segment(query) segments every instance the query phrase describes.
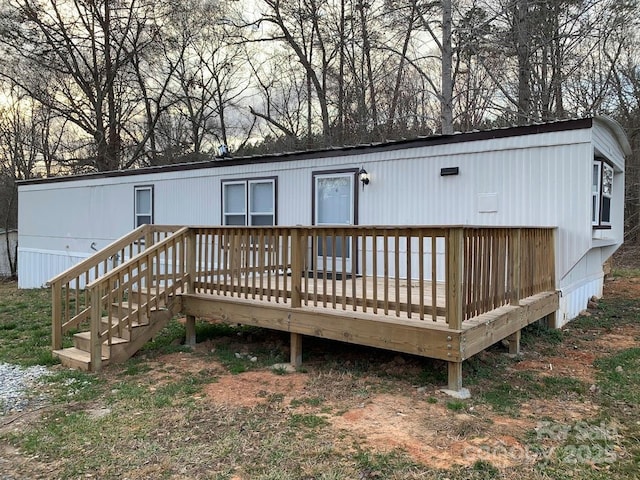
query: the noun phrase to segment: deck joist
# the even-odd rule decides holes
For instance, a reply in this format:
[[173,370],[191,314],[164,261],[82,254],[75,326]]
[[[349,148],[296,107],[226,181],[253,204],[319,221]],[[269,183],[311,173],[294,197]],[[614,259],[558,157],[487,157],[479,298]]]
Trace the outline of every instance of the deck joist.
[[293,308],[286,304],[270,303],[257,300],[211,294],[180,294],[183,314],[195,317],[213,318],[224,322],[255,326],[374,347],[454,362],[461,362],[532,323],[558,310],[559,298],[557,292],[545,292],[523,299],[518,306],[507,305],[464,322],[461,330],[450,329],[445,322],[412,319],[355,311],[308,306]]

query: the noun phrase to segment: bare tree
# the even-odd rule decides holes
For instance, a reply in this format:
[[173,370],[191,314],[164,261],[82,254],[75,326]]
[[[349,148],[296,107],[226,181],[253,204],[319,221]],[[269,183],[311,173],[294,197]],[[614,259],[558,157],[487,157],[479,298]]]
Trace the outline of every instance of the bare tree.
[[42,142],[41,137],[42,130],[33,111],[37,106],[27,98],[13,97],[12,102],[8,102],[7,106],[0,110],[0,196],[2,216],[0,220],[3,230],[7,231],[6,240],[6,248],[10,269],[13,276],[17,274],[17,252],[11,248],[9,231],[17,227],[17,205],[18,197],[17,182],[31,178],[35,175],[36,163],[40,157],[39,146]]
[[[133,92],[132,63],[136,54],[143,50],[155,40],[157,28],[154,24],[152,7],[137,0],[122,1],[102,0],[94,2],[84,2],[48,0],[9,0],[2,12],[2,20],[9,25],[0,40],[11,55],[11,60],[2,65],[2,74],[16,83],[33,98],[92,138],[95,151],[91,166],[98,170],[114,170],[122,167],[122,142],[123,126],[131,119],[124,116],[135,112],[130,104]],[[49,72],[49,84],[43,85],[38,79],[38,71]]]

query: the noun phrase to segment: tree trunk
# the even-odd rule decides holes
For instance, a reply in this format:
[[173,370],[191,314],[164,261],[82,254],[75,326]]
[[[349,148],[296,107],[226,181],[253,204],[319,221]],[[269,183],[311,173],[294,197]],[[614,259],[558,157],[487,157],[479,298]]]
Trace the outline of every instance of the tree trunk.
[[528,17],[528,0],[517,0],[515,4],[515,10],[514,21],[516,40],[516,49],[518,64],[518,101],[517,124],[522,125],[528,123],[530,119],[531,111],[531,63],[529,41],[530,43],[530,31]]
[[366,64],[369,90],[371,117],[373,123],[372,130],[375,134],[378,129],[378,118],[376,96],[371,59],[371,48],[369,38],[368,31],[364,9],[364,2],[359,2],[357,6],[360,12],[362,25],[363,47]]
[[391,105],[389,112],[389,116],[387,128],[387,135],[392,135],[394,130],[394,124],[400,92],[403,75],[404,66],[415,20],[416,6],[417,0],[413,0],[411,4],[411,10],[408,24],[398,67]]
[[452,67],[453,60],[452,41],[452,10],[451,0],[443,0],[442,5],[443,9],[442,16],[442,55],[441,108],[441,128],[443,134],[453,134],[453,109],[452,104],[453,90]]
[[110,41],[111,43],[110,20],[110,0],[105,0],[105,26],[104,30],[105,40],[105,60],[107,99],[108,121],[108,133],[106,141],[107,142],[105,159],[108,170],[117,170],[119,166],[119,143],[117,123],[117,110],[115,98],[114,85],[115,77],[112,63]]
[[12,190],[10,194],[9,201],[4,223],[7,258],[9,264],[10,274],[14,278],[17,274],[17,244],[15,249],[11,249],[10,235],[10,231],[13,227],[11,220],[11,216],[15,203],[17,192],[17,188],[14,181],[12,186]]
[[340,13],[340,17],[339,64],[338,91],[338,143],[341,144],[344,142],[344,77],[345,69],[345,30],[346,26],[345,9],[345,0],[341,0]]

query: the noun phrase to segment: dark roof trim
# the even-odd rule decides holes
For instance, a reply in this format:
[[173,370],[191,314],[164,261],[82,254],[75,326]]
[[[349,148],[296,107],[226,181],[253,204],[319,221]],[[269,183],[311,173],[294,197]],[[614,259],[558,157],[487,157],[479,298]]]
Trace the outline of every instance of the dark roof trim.
[[19,185],[41,184],[138,175],[202,169],[265,163],[275,163],[299,160],[334,157],[338,156],[382,152],[387,151],[483,140],[497,139],[509,137],[591,128],[593,119],[586,118],[548,123],[481,131],[432,136],[362,145],[340,147],[318,150],[244,157],[217,159],[201,162],[188,163],[135,169],[92,173],[77,175],[25,180],[18,182]]

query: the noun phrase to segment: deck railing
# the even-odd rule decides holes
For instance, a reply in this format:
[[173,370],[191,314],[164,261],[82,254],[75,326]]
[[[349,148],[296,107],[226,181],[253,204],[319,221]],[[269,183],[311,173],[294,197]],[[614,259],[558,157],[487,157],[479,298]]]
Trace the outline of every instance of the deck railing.
[[53,349],[62,349],[62,338],[65,333],[89,321],[91,304],[84,291],[87,285],[144,251],[148,247],[167,237],[180,228],[175,226],[143,225],[122,237],[53,278],[46,284],[52,288],[52,343]]
[[[138,255],[86,286],[87,294],[90,300],[91,361],[94,369],[99,370],[103,344],[111,345],[114,337],[130,337],[134,325],[144,325],[152,322],[152,313],[167,306],[171,297],[179,292],[188,291],[189,279],[188,266],[193,263],[193,238],[188,227],[183,227],[175,233],[147,248]],[[128,330],[128,335],[124,335],[124,330]]]
[[[93,350],[92,361],[99,362],[99,346],[136,322],[149,318],[151,311],[165,304],[169,296],[178,292],[207,294],[286,304],[292,308],[311,307],[360,312],[422,320],[446,322],[451,329],[460,330],[464,321],[507,304],[518,304],[523,298],[542,292],[555,290],[553,228],[407,227],[363,226],[327,227],[178,227],[152,226],[137,229],[94,256],[53,279],[54,348],[60,348],[64,331],[91,319]],[[128,259],[119,265],[106,265],[114,253]],[[146,249],[135,250],[144,236]]]
[[464,229],[464,241],[463,250],[465,257],[462,265],[463,285],[463,304],[464,318],[468,319],[507,304],[517,305],[521,299],[542,292],[555,290],[554,230],[549,228],[468,228]]
[[413,318],[445,321],[453,328],[460,328],[462,321],[537,293],[555,289],[553,243],[553,229],[533,228],[423,227],[419,226],[393,227],[352,226],[346,227],[203,227],[195,228],[196,262],[194,277],[194,292],[289,304],[293,307],[308,306],[367,312]]

